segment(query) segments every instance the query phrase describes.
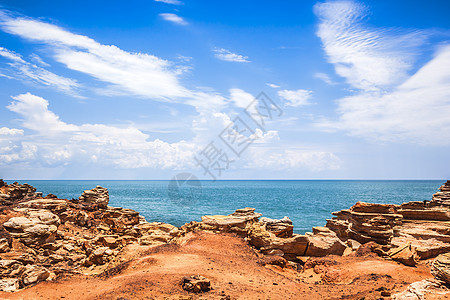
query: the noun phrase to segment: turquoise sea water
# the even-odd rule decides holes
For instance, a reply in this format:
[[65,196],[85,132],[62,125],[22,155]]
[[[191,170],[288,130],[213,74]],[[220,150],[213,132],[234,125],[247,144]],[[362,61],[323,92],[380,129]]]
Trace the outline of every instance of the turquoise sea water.
[[201,189],[195,189],[193,199],[184,202],[171,199],[168,195],[168,181],[45,181],[30,180],[18,182],[31,184],[45,194],[52,193],[61,198],[78,198],[84,190],[93,188],[98,185],[108,188],[110,195],[110,206],[116,206],[134,209],[142,214],[149,221],[160,221],[180,226],[187,222],[201,220],[201,215],[212,214],[231,214],[236,208],[253,207],[264,216],[271,218],[281,218],[288,215],[294,223],[294,232],[301,233],[311,230],[312,226],[323,226],[328,218],[332,217],[331,212],[347,208],[359,201],[398,204],[409,201],[416,201],[429,200],[444,181],[384,181],[296,180],[281,180],[203,181]]

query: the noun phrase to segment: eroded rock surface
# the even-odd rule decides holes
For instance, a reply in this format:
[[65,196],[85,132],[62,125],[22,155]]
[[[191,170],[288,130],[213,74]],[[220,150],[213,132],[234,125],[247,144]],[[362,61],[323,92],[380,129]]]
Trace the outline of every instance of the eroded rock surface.
[[[277,219],[264,218],[252,208],[238,209],[230,215],[219,215],[203,216],[201,222],[191,222],[180,227],[158,222],[148,222],[134,210],[108,206],[109,194],[107,189],[99,186],[83,192],[79,199],[60,199],[51,193],[45,197],[30,185],[14,183],[9,185],[0,180],[0,254],[0,291],[12,291],[44,281],[50,281],[62,275],[75,274],[99,274],[119,266],[124,262],[120,256],[129,249],[144,249],[167,244],[181,244],[192,232],[205,231],[216,233],[230,233],[244,239],[261,257],[261,264],[272,267],[300,270],[307,268],[310,257],[323,258],[330,262],[329,255],[337,255],[350,258],[365,255],[379,255],[409,266],[416,266],[420,259],[428,259],[450,251],[450,181],[446,182],[430,201],[416,202],[407,202],[401,205],[387,205],[358,202],[353,207],[334,213],[335,217],[327,221],[326,227],[314,227],[311,232],[304,234],[294,234],[292,222],[288,217]],[[437,279],[449,283],[448,254],[437,257],[432,266],[433,273]],[[324,278],[333,279],[333,273],[327,273]]]
[[326,226],[336,233],[341,241],[355,240],[361,243],[373,242],[393,248],[397,248],[409,243],[412,252],[416,252],[420,259],[428,259],[450,251],[450,198],[450,181],[447,181],[433,197],[431,201],[413,201],[404,203],[400,205],[380,204],[375,204],[359,202],[349,209],[333,213],[335,217],[327,221]]
[[85,190],[78,200],[59,199],[54,195],[50,194],[45,197],[40,193],[36,193],[36,189],[26,184],[21,185],[16,183],[9,185],[1,180],[0,187],[0,203],[2,207],[0,215],[0,251],[1,255],[0,264],[0,290],[7,291],[12,291],[47,280],[52,280],[61,274],[97,274],[117,264],[116,259],[126,245],[139,242],[146,245],[159,245],[170,241],[179,234],[178,228],[168,224],[160,223],[148,223],[134,210],[113,207],[109,207],[109,194],[107,189],[98,186],[91,190]]

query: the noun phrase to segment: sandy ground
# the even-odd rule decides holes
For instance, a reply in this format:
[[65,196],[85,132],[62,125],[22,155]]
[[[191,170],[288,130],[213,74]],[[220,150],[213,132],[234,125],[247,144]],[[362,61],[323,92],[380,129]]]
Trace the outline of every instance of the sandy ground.
[[[329,257],[312,259],[306,263],[307,268],[302,272],[276,266],[263,266],[257,262],[262,259],[241,239],[231,235],[202,232],[188,235],[183,243],[153,247],[132,246],[127,249],[122,256],[123,263],[101,275],[93,276],[76,275],[63,277],[51,282],[44,282],[15,293],[0,292],[0,299],[136,299],[358,299],[390,299],[386,294],[403,291],[410,283],[424,279],[431,278],[429,262],[423,262],[417,267],[407,267],[395,262],[382,259],[376,256],[354,257]],[[183,277],[197,274],[202,275],[211,280],[213,290],[200,294],[192,294],[183,290],[180,283]],[[426,299],[446,299],[435,296]]]

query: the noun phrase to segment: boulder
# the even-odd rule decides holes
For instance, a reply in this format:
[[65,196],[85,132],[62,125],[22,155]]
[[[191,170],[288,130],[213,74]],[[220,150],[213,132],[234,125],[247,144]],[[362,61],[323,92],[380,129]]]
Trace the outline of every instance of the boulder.
[[266,225],[266,229],[270,232],[274,233],[276,236],[281,237],[291,237],[293,234],[293,228],[292,221],[286,216],[281,219],[272,219],[264,217],[260,219],[261,222]]
[[118,236],[100,236],[98,239],[99,242],[104,246],[112,249],[117,247],[118,245],[118,244],[117,240]]
[[101,265],[105,264],[108,260],[107,257],[113,253],[108,247],[100,247],[92,251],[85,264],[89,266],[93,264],[97,265]]
[[419,257],[416,251],[415,247],[411,246],[411,243],[407,243],[407,244],[392,250],[388,253],[390,258],[403,264],[409,266],[414,266],[418,263],[419,259]]
[[18,205],[19,208],[28,208],[41,209],[48,210],[58,215],[68,209],[68,203],[66,200],[56,199],[36,199],[24,202],[23,202]]
[[59,198],[55,195],[50,193],[48,194],[43,198],[48,199],[57,199]]
[[336,233],[325,227],[314,227],[313,230],[314,234],[307,235],[308,245],[305,255],[307,256],[318,257],[329,255],[342,255],[347,247],[337,236]]
[[48,243],[54,241],[56,236],[57,228],[55,225],[48,225],[43,223],[39,218],[35,218],[31,219],[24,217],[13,217],[3,224],[3,225],[13,238],[17,238],[21,241],[27,245],[36,245]]
[[231,227],[239,227],[243,228],[247,223],[257,221],[262,214],[256,213],[254,208],[246,208],[242,209],[238,209],[233,213],[227,216],[220,215],[202,216],[202,222],[205,224],[214,226],[218,228]]
[[98,186],[93,189],[89,190],[85,190],[81,196],[79,198],[80,201],[83,202],[88,205],[94,205],[98,207],[98,208],[102,208],[106,209],[109,202],[109,193],[107,189],[100,186]]
[[447,283],[448,284],[450,284],[450,253],[446,253],[438,256],[433,262],[431,268],[431,272],[436,279],[441,280]]
[[271,239],[271,244],[261,249],[262,251],[266,251],[272,249],[278,249],[284,252],[285,259],[287,255],[287,257],[304,256],[309,242],[307,237],[303,235],[294,234],[291,238],[281,238],[275,237]]
[[257,261],[257,263],[263,265],[263,266],[268,265],[275,265],[279,266],[283,268],[288,264],[286,259],[280,256],[267,256]]
[[187,276],[183,278],[182,283],[182,288],[187,291],[189,292],[198,293],[205,292],[210,290],[211,286],[210,280],[200,275],[194,275],[192,276]]
[[139,225],[139,213],[133,210],[116,207],[108,207],[103,214],[102,218],[102,222],[109,226],[109,228],[115,232],[120,233],[124,232],[125,233],[127,229],[131,229],[135,225]]
[[27,210],[26,213],[28,217],[32,220],[36,220],[36,223],[39,223],[47,225],[53,225],[57,226],[60,224],[60,220],[58,216],[47,210]]
[[39,266],[31,265],[27,265],[24,270],[20,278],[21,282],[25,286],[43,281],[44,281],[49,277],[50,273],[46,268]]

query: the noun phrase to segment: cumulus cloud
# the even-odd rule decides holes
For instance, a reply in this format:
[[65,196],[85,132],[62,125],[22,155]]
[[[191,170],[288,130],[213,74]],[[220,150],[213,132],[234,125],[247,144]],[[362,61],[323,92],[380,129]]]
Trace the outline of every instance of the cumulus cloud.
[[233,53],[230,51],[226,49],[222,48],[217,48],[213,50],[215,53],[215,57],[221,60],[232,62],[241,62],[246,63],[250,62],[247,56],[244,56],[239,54]]
[[345,78],[350,85],[361,90],[374,90],[395,85],[407,77],[407,72],[412,66],[417,50],[417,46],[423,42],[424,34],[416,31],[405,33],[401,33],[396,30],[384,28],[372,28],[365,24],[364,20],[367,14],[367,9],[364,5],[351,1],[334,1],[332,2],[319,3],[314,6],[314,11],[320,21],[317,34],[322,41],[324,50],[330,63],[334,64],[336,73]]
[[12,136],[23,135],[24,131],[20,129],[9,128],[5,127],[1,127],[0,130],[0,136]]
[[[57,75],[37,65],[26,61],[18,54],[0,46],[0,56],[10,61],[8,65],[12,67],[11,73],[14,77],[9,76],[9,78],[22,79],[28,79],[47,86],[52,86],[70,95],[79,97],[77,90],[80,86],[76,80]],[[49,66],[45,63],[36,55],[32,55],[32,59],[44,66]]]
[[[21,115],[21,124],[25,129],[33,130],[34,134],[15,141],[0,139],[0,164],[19,162],[25,160],[50,166],[77,162],[85,164],[93,163],[112,166],[127,169],[145,167],[166,169],[192,165],[192,154],[199,149],[193,143],[183,141],[168,143],[157,139],[151,140],[149,136],[138,129],[131,126],[125,128],[100,124],[85,124],[77,125],[64,122],[53,112],[48,109],[49,102],[45,99],[28,93],[13,97],[14,101],[6,108]],[[1,128],[0,133],[15,134],[21,134],[16,130]]]
[[307,101],[311,98],[312,94],[312,91],[308,90],[299,89],[297,90],[282,90],[278,91],[278,96],[286,100],[286,105],[288,106],[297,107],[311,104]]
[[9,110],[15,112],[23,117],[22,124],[23,127],[42,133],[58,133],[60,132],[75,131],[77,126],[67,124],[61,121],[58,116],[51,111],[48,110],[48,101],[40,97],[27,93],[12,97],[14,100],[10,105],[6,106]]
[[181,17],[175,14],[171,13],[162,13],[160,14],[159,14],[163,19],[167,21],[172,22],[179,25],[188,25],[188,23]]

